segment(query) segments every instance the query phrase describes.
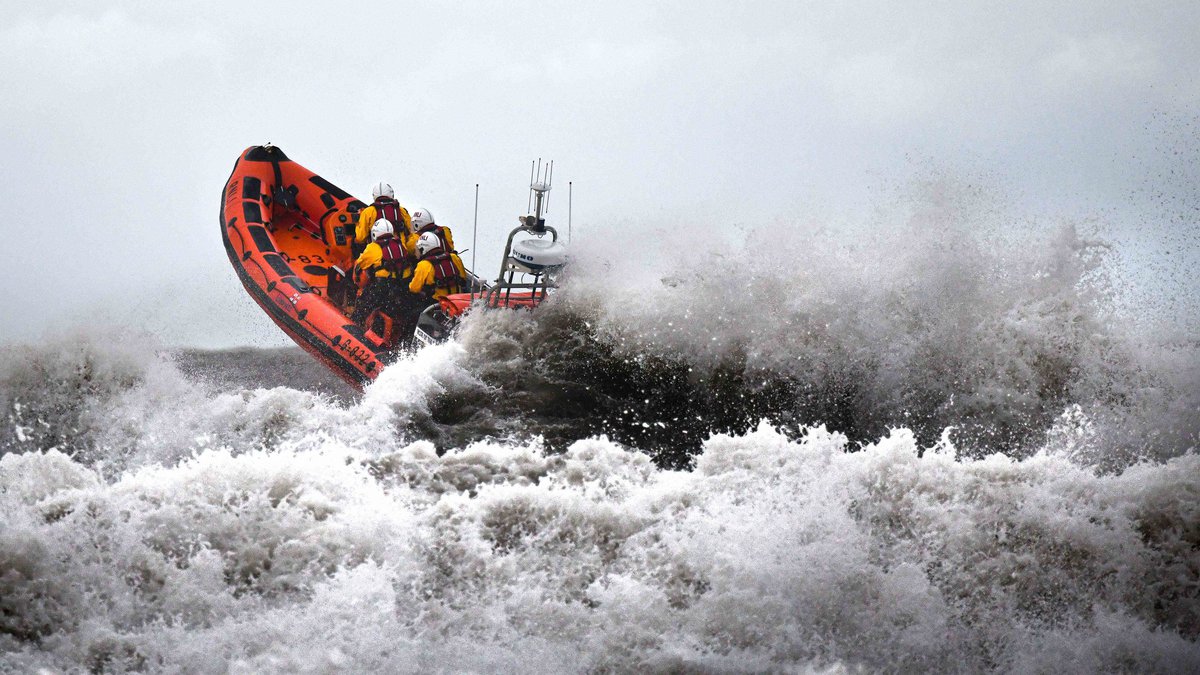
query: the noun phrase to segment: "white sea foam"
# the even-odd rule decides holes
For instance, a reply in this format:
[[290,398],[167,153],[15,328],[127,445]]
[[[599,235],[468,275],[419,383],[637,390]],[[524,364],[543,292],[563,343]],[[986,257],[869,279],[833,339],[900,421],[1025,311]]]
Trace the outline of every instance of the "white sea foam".
[[0,529],[0,641],[9,664],[20,669],[91,667],[207,672],[322,672],[333,670],[558,672],[599,669],[804,670],[840,666],[890,670],[1007,669],[1185,671],[1200,667],[1194,551],[1200,540],[1200,458],[1190,455],[1102,476],[1063,457],[960,459],[947,441],[923,453],[903,430],[853,453],[840,435],[814,427],[794,442],[765,424],[750,434],[709,439],[692,472],[659,471],[646,456],[601,439],[579,441],[563,455],[547,456],[535,446],[482,443],[437,457],[426,443],[414,443],[370,460],[333,438],[320,448],[233,451],[216,447],[172,466],[145,465],[110,481],[58,452],[10,454],[0,460],[0,498],[6,518]]

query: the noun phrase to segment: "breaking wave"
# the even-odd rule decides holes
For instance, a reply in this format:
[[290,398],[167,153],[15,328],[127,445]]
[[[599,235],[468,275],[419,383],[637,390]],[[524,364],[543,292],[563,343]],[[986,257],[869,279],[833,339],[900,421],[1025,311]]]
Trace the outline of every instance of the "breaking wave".
[[893,226],[859,237],[827,231],[750,230],[685,251],[608,252],[604,242],[586,242],[568,285],[538,314],[496,313],[470,317],[454,341],[406,356],[359,396],[295,350],[174,351],[143,337],[94,331],[0,353],[0,670],[231,672],[918,671],[1193,672],[1200,668],[1200,458],[1195,453],[1198,384],[1196,342],[1151,335],[1117,309],[1123,280],[1111,246],[1068,225],[1047,238],[962,220],[953,197],[936,191]]
[[[367,455],[344,439],[282,441],[270,450],[212,447],[172,465],[147,464],[111,477],[56,450],[5,455],[0,461],[0,496],[6,516],[0,535],[0,648],[12,667],[205,672],[446,671],[562,672],[600,670],[795,670],[866,667],[873,670],[1194,671],[1199,663],[1195,551],[1200,544],[1200,465],[1195,454],[1132,467],[1117,475],[1101,475],[1061,456],[960,458],[950,440],[923,450],[908,431],[897,431],[854,452],[843,435],[809,427],[794,441],[765,424],[748,434],[708,438],[691,472],[659,470],[647,456],[603,439],[580,440],[562,454],[547,454],[539,444],[480,442],[439,456],[425,440]],[[306,411],[310,401],[290,401],[292,412]]]

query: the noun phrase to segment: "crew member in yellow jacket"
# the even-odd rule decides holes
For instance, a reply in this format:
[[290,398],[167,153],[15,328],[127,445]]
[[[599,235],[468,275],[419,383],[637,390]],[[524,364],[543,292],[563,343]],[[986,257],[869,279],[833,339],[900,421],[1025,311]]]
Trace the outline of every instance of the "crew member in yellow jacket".
[[405,267],[411,271],[411,257],[400,244],[400,239],[394,236],[392,224],[384,219],[378,219],[370,232],[373,240],[364,250],[354,264],[354,274],[357,281],[364,272],[367,277],[351,319],[361,325],[375,309],[382,309],[385,313],[392,314],[403,293],[402,271]]
[[432,232],[440,238],[443,251],[450,253],[456,252],[451,231],[448,227],[437,224],[432,213],[423,207],[416,207],[411,212],[411,229],[413,233],[417,237],[426,232]]
[[433,299],[437,299],[449,294],[462,292],[467,282],[467,277],[463,263],[457,253],[444,251],[441,238],[433,232],[422,233],[416,243],[416,248],[420,256],[408,288],[412,294]]
[[[366,207],[360,212],[356,230],[355,242],[360,245],[368,242],[372,228],[379,219],[386,220],[391,223],[398,239],[405,243],[412,231],[411,217],[408,211],[395,200],[393,188],[388,183],[380,182],[373,187],[372,194],[374,202]],[[408,252],[412,253],[412,242],[408,242]]]

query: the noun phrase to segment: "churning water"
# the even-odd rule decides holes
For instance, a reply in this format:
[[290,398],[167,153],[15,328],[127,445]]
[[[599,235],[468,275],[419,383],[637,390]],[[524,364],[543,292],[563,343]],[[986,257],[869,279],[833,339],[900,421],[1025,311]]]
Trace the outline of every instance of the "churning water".
[[1150,332],[1122,312],[1110,247],[1066,227],[1038,240],[965,234],[932,208],[893,239],[847,240],[817,231],[802,239],[747,231],[744,246],[673,252],[670,264],[630,266],[594,247],[552,304],[535,315],[500,313],[472,317],[454,341],[408,356],[358,396],[296,350],[165,351],[148,341],[83,334],[0,354],[0,671],[280,672],[870,671],[1196,672],[1200,664],[1200,459],[1194,452],[1197,430],[1196,342],[1183,333]]

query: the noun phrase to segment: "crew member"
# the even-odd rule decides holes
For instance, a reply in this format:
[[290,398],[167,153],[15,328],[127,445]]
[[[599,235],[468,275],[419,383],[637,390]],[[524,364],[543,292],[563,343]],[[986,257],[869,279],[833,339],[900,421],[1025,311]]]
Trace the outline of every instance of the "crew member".
[[410,257],[395,234],[392,223],[380,217],[370,231],[373,242],[367,245],[355,263],[354,268],[355,280],[364,275],[366,285],[361,294],[351,319],[356,323],[362,324],[377,308],[390,313],[403,291],[401,272],[406,267],[411,268]]
[[411,211],[411,224],[413,233],[418,237],[425,232],[431,232],[438,236],[441,241],[441,249],[447,253],[456,252],[450,228],[436,224],[433,214],[427,209],[417,207]]
[[408,287],[412,294],[435,300],[449,294],[458,293],[466,286],[467,276],[462,262],[457,253],[443,249],[441,239],[432,232],[425,232],[417,239],[416,246],[420,258]]
[[[404,244],[406,235],[411,232],[411,218],[408,211],[395,200],[393,188],[388,184],[381,181],[374,186],[372,190],[373,203],[364,208],[360,213],[356,231],[355,242],[360,245],[366,243],[376,222],[381,219],[392,223],[393,233],[399,233],[398,239]],[[412,252],[411,245],[408,250]]]

